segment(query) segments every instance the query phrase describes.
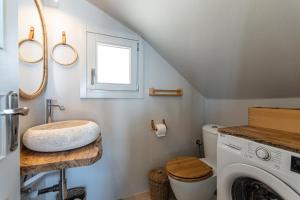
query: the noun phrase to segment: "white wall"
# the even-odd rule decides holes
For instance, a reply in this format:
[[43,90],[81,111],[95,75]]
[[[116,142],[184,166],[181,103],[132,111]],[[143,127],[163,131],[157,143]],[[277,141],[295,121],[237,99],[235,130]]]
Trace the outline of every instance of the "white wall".
[[241,100],[231,100],[209,99],[205,99],[205,123],[214,123],[226,126],[242,125],[246,125],[248,122],[248,116],[247,118],[248,111],[248,107],[263,106],[269,107],[273,107],[300,108],[300,98],[283,98],[281,99],[263,99]]
[[[79,62],[71,68],[65,68],[55,64],[50,60],[49,71],[49,78],[46,96],[57,99],[59,104],[66,106],[66,111],[62,112],[56,111],[55,116],[57,120],[74,119],[87,119],[95,121],[100,124],[104,150],[102,159],[94,165],[87,167],[76,168],[68,170],[68,183],[70,187],[83,185],[87,187],[88,199],[99,199],[112,200],[148,190],[147,175],[150,168],[163,166],[167,160],[177,155],[194,155],[198,151],[194,140],[200,137],[204,113],[204,98],[180,75],[145,41],[144,48],[145,99],[97,99],[91,100],[79,98],[80,90],[81,68],[85,63],[83,58],[85,53],[84,32],[86,26],[97,26],[110,31],[129,33],[133,33],[125,27],[95,7],[83,0],[65,0],[60,2],[60,8],[45,8],[50,48],[60,40],[62,30],[66,31],[68,41],[78,49],[79,55]],[[149,87],[166,88],[172,88],[183,87],[185,96],[168,98],[158,97],[148,97],[147,92]],[[150,119],[161,120],[162,118],[166,119],[169,128],[167,137],[162,139],[156,138],[150,129]],[[33,2],[29,0],[22,0],[20,4],[20,13],[26,13],[27,5]],[[27,31],[31,23],[37,23],[24,20],[20,27],[20,32]],[[47,185],[54,184],[57,177],[49,177],[46,181]],[[54,195],[48,195],[48,199],[54,199]]]

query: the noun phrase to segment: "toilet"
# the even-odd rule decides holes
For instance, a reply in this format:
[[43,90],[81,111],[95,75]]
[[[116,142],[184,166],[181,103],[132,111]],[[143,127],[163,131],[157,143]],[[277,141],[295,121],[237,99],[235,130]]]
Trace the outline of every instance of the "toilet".
[[203,128],[203,138],[205,158],[188,157],[188,156],[181,157],[171,160],[167,163],[166,168],[172,189],[174,193],[177,200],[210,200],[213,198],[216,191],[217,179],[216,169],[217,157],[217,143],[218,133],[217,129],[221,127],[217,125],[204,125]]

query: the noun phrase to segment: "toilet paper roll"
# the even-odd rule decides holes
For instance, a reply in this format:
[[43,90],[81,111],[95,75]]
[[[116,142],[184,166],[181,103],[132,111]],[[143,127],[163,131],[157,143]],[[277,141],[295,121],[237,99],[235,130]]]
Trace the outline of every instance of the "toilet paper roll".
[[156,129],[155,133],[157,137],[165,137],[166,136],[167,128],[165,124],[156,124],[155,127],[156,125]]

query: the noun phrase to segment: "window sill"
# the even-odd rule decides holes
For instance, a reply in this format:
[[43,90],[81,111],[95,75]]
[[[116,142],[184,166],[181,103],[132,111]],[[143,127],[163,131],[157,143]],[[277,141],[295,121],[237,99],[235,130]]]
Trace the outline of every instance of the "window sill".
[[135,91],[113,91],[95,90],[91,90],[87,89],[84,91],[81,90],[80,98],[83,99],[143,99],[144,97],[143,90]]

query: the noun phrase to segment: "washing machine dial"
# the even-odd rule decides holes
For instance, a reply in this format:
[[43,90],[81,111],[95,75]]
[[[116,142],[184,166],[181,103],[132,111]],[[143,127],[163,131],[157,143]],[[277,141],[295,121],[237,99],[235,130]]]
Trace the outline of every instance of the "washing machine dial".
[[271,157],[270,154],[266,148],[262,147],[258,147],[256,150],[256,156],[260,159],[265,161],[270,160]]

